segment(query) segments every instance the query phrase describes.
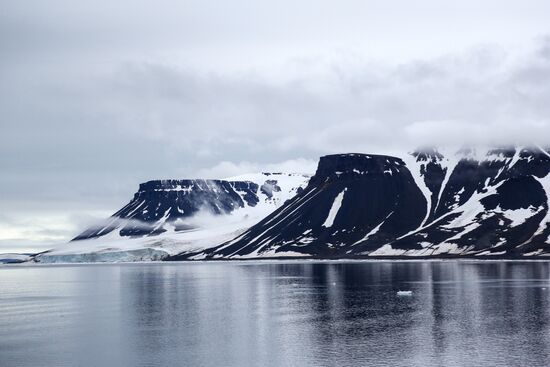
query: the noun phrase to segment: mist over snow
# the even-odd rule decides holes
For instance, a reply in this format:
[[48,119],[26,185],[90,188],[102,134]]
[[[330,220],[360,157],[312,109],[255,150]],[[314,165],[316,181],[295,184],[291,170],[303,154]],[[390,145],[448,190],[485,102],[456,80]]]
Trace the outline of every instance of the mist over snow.
[[237,162],[223,161],[211,167],[198,170],[196,176],[199,178],[227,178],[253,172],[286,172],[291,173],[314,174],[317,166],[317,159],[308,159],[300,158],[284,161],[279,163],[263,164],[247,161]]
[[261,3],[240,0],[229,4],[207,1],[72,2],[64,0],[7,3],[0,15],[0,187],[0,252],[39,243],[68,240],[91,222],[110,214],[126,203],[142,181],[167,178],[223,178],[250,172],[281,171],[313,173],[320,155],[342,152],[387,153],[408,151],[419,146],[442,146],[524,144],[550,145],[550,26],[547,21],[550,5],[543,1],[464,2],[446,5],[434,0],[424,0],[411,4],[394,1],[320,1]]

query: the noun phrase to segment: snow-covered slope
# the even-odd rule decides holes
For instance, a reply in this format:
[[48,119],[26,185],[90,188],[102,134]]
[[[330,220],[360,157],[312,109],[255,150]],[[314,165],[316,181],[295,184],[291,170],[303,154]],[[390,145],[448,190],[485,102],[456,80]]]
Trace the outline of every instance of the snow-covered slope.
[[415,152],[402,158],[361,154],[343,154],[322,157],[317,170],[306,189],[285,205],[236,238],[217,247],[195,254],[186,253],[173,258],[244,258],[297,256],[330,258],[376,256],[501,256],[512,257],[550,254],[550,155],[547,149],[536,148],[465,149],[443,153],[433,149]]
[[229,178],[224,180],[173,180],[151,181],[141,184],[138,191],[130,202],[105,222],[85,231],[70,242],[37,256],[35,260],[41,262],[75,262],[160,260],[170,255],[192,253],[198,252],[220,244],[237,236],[292,198],[306,186],[309,179],[309,175],[280,173],[258,173]]

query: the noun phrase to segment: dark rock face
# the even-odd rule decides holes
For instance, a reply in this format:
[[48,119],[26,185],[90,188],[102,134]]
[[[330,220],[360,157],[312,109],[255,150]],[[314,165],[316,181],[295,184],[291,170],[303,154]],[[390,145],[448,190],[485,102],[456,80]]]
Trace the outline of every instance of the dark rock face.
[[426,224],[414,233],[391,244],[393,248],[408,249],[411,243],[422,243],[429,244],[424,252],[427,255],[444,253],[441,247],[455,246],[454,253],[459,254],[464,253],[489,255],[494,254],[517,256],[541,250],[546,251],[540,235],[534,236],[537,231],[550,234],[546,218],[548,211],[548,192],[540,181],[550,173],[550,157],[542,150],[533,148],[525,149],[502,148],[488,151],[483,157],[472,158],[469,151],[461,152],[464,157],[456,161],[456,165],[447,168],[449,172],[448,180],[440,192],[439,199]]
[[272,198],[274,192],[280,192],[281,188],[277,185],[277,181],[275,180],[267,180],[261,187],[261,192],[265,194],[268,198]]
[[204,252],[205,257],[228,258],[274,256],[288,254],[330,258],[362,256],[507,256],[512,257],[550,253],[550,217],[548,204],[550,191],[550,154],[546,150],[538,148],[500,148],[481,152],[467,149],[446,156],[435,150],[414,152],[406,161],[394,157],[362,154],[342,154],[322,157],[316,172],[305,189],[283,206],[234,240]]
[[419,174],[423,177],[425,184],[431,193],[430,198],[429,218],[432,217],[437,205],[438,199],[438,194],[444,181],[447,171],[447,169],[441,166],[440,162],[444,159],[443,155],[433,149],[423,151],[413,152],[412,155],[416,160],[418,162],[424,162],[420,166],[420,170]]

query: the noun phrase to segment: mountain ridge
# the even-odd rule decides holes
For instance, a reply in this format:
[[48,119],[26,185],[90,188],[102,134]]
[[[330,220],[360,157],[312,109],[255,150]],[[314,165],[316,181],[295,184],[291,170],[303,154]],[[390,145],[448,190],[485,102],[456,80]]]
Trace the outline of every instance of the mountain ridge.
[[540,147],[501,147],[478,149],[466,148],[450,151],[427,148],[399,156],[357,153],[332,154],[321,157],[315,174],[311,176],[279,172],[245,175],[223,180],[154,180],[142,183],[131,201],[103,224],[85,231],[68,244],[37,256],[38,262],[173,260],[219,260],[281,258],[351,259],[356,258],[438,258],[461,257],[488,258],[543,258],[550,255],[550,152]]
[[[358,256],[400,256],[426,257],[435,256],[506,256],[513,257],[541,255],[548,251],[550,231],[548,203],[549,189],[550,156],[544,149],[533,147],[488,149],[482,153],[471,150],[462,150],[450,157],[437,151],[415,152],[403,160],[393,157],[375,155],[345,154],[322,157],[317,171],[310,181],[304,192],[235,239],[192,257],[196,259],[272,257],[289,252],[296,256],[328,258],[350,258]],[[359,157],[381,164],[381,160],[392,161],[391,168],[370,172],[371,178],[359,175],[362,166],[356,164]],[[340,205],[330,228],[323,225],[336,202]],[[382,205],[372,204],[380,197],[385,197]],[[399,177],[399,182],[387,181],[392,171],[391,177]],[[406,207],[407,214],[403,214],[401,207]],[[380,185],[372,184],[378,180]]]

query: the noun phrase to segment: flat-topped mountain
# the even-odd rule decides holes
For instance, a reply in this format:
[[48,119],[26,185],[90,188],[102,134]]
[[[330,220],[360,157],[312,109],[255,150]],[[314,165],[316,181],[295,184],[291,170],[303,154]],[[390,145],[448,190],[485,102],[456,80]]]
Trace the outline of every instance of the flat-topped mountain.
[[[247,177],[256,181],[231,179],[225,180],[206,180],[202,179],[184,180],[155,180],[140,184],[139,189],[128,204],[112,215],[111,219],[106,223],[88,229],[76,237],[73,241],[104,236],[113,231],[117,231],[118,235],[132,237],[159,234],[172,230],[176,232],[193,229],[193,222],[185,221],[201,213],[214,216],[227,215],[247,209],[253,208],[257,211],[267,211],[274,209],[293,196],[307,180],[308,177],[303,175],[262,173],[256,177]],[[283,181],[283,188],[279,185],[279,181]]]
[[141,184],[131,201],[105,221],[86,230],[70,242],[37,257],[37,261],[46,262],[159,260],[178,253],[195,252],[215,246],[238,235],[290,199],[306,186],[310,176],[301,174],[285,173],[261,173],[244,175],[223,180],[155,180]]
[[207,180],[199,180],[156,180],[140,184],[139,189],[129,203],[113,215],[107,223],[87,230],[73,240],[79,240],[103,236],[116,229],[121,236],[139,236],[162,233],[167,231],[169,226],[173,226],[175,230],[185,229],[185,218],[192,217],[202,210],[214,215],[229,214],[236,210],[247,207],[255,207],[259,202],[259,184],[248,181]]
[[[347,258],[373,256],[500,256],[513,257],[542,255],[550,252],[550,217],[548,201],[550,194],[550,153],[542,148],[501,148],[485,150],[463,149],[450,155],[434,150],[418,151],[400,158],[365,154],[341,154],[322,157],[316,172],[305,189],[291,200],[238,237],[221,245],[191,256],[193,258],[246,258],[292,256],[328,258]],[[188,254],[176,258],[189,258]]]

